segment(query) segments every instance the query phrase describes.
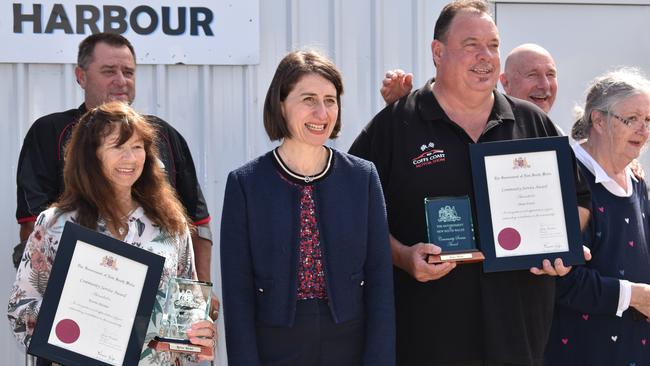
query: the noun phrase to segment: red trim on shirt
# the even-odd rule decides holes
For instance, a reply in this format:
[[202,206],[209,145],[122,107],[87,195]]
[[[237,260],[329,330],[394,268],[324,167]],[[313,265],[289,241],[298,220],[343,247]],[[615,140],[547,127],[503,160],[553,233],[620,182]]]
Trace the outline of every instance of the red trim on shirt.
[[61,151],[62,144],[66,143],[63,139],[67,130],[68,129],[74,126],[77,122],[78,121],[73,121],[64,127],[64,128],[59,135],[58,139],[57,152],[57,156],[59,161],[62,160]]
[[194,227],[195,226],[198,226],[209,223],[211,221],[211,217],[209,216],[205,218],[204,219],[193,222]]
[[25,217],[17,219],[17,222],[20,224],[30,222],[35,222],[37,218],[37,216],[31,216],[29,217]]

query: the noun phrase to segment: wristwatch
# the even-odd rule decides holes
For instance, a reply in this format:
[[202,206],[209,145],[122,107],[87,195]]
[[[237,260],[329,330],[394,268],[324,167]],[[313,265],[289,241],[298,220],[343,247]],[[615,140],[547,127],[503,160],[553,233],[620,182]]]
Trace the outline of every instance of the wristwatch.
[[197,235],[201,238],[210,241],[212,244],[212,234],[210,228],[207,226],[199,225],[201,226],[197,226]]

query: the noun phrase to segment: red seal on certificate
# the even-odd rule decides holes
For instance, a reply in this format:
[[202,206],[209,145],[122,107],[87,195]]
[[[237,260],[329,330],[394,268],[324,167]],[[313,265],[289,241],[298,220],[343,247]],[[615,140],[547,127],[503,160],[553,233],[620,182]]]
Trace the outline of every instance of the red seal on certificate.
[[499,233],[497,239],[499,244],[503,249],[508,250],[514,250],[520,245],[521,241],[521,236],[519,232],[513,228],[510,227],[502,229]]
[[70,319],[63,319],[57,323],[55,330],[56,335],[59,340],[64,343],[68,344],[73,343],[77,341],[80,335],[80,329],[78,324],[74,320]]

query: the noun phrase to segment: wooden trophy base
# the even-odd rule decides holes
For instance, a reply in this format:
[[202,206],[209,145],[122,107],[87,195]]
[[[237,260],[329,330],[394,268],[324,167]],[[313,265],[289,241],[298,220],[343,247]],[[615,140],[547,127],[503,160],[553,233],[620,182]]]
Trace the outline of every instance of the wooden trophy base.
[[432,264],[438,264],[446,262],[455,262],[459,264],[463,264],[472,263],[482,262],[485,258],[483,254],[479,251],[471,251],[469,252],[442,253],[438,255],[429,255],[427,258],[427,263]]
[[212,357],[214,353],[214,349],[210,347],[196,345],[187,342],[172,340],[164,338],[154,337],[154,339],[149,342],[148,347],[156,350],[157,351],[165,351],[182,353],[191,354],[204,355],[210,357]]

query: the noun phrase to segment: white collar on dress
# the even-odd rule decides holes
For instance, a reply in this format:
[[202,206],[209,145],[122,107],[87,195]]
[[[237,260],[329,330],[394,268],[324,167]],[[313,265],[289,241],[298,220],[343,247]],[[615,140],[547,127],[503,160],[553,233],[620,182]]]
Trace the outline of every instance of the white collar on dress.
[[624,190],[619,184],[607,174],[599,163],[577,142],[572,140],[571,145],[577,158],[595,177],[595,183],[600,183],[611,193],[616,196],[623,197],[629,197],[633,194],[632,180],[639,182],[634,175],[633,175],[629,166],[625,168],[628,190]]

